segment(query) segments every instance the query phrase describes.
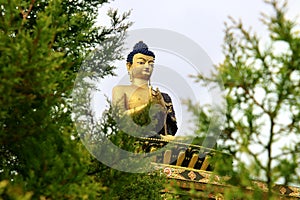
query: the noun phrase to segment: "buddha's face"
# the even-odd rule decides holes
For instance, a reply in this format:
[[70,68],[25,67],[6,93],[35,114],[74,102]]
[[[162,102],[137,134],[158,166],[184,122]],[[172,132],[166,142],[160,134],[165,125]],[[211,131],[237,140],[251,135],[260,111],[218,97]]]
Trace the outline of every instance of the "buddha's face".
[[154,65],[154,59],[152,56],[148,56],[140,53],[138,53],[134,55],[133,59],[132,64],[128,63],[127,66],[129,72],[131,73],[133,79],[134,78],[138,78],[142,79],[149,80],[152,74]]

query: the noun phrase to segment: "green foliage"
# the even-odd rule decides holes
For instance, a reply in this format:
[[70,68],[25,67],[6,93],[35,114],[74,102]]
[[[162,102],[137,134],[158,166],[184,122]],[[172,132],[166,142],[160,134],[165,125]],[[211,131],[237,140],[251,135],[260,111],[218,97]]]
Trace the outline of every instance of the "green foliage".
[[164,188],[164,184],[166,183],[166,179],[164,176],[160,177],[159,174],[154,173],[152,174],[148,174],[128,173],[115,170],[110,168],[105,168],[107,169],[96,175],[99,181],[103,183],[108,188],[100,194],[100,199],[116,199],[129,200],[136,199],[134,200],[143,199],[152,199],[156,200],[158,199],[162,199],[161,192]]
[[[98,197],[101,199],[125,199],[161,199],[161,192],[164,188],[166,182],[166,178],[157,172],[147,173],[135,173],[119,171],[113,168],[115,166],[107,166],[95,159],[92,159],[92,165],[89,165],[88,174],[93,176],[97,182],[102,184],[103,188]],[[124,158],[120,153],[120,148],[126,151],[135,152],[138,150],[141,154],[141,144],[137,142],[136,138],[131,136],[119,129],[119,127],[115,120],[116,119],[114,107],[110,107],[106,112],[104,112],[100,122],[88,127],[88,129],[84,129],[83,133],[90,132],[93,136],[86,140],[87,136],[81,136],[88,142],[86,146],[87,146],[95,157],[98,158],[106,154],[100,152],[104,149],[100,147],[103,145],[103,137],[107,137],[109,141],[118,147],[116,152],[110,148],[104,148],[105,152],[110,151],[111,157],[105,159],[110,159],[111,163],[116,163],[118,164],[123,163],[125,169],[128,163],[136,168],[145,167],[142,161],[133,159],[132,163],[128,157]]]
[[90,158],[88,153],[77,138],[77,134],[71,120],[70,97],[76,74],[87,54],[97,45],[104,46],[116,55],[109,54],[106,60],[101,63],[105,66],[103,74],[112,74],[110,62],[121,57],[118,51],[113,51],[120,42],[112,46],[111,42],[115,37],[120,39],[130,24],[124,22],[128,14],[119,17],[115,11],[110,12],[112,24],[109,28],[94,26],[99,6],[106,1],[91,0],[79,1],[64,1],[60,0],[50,1],[23,1],[12,0],[0,2],[0,89],[1,95],[0,102],[1,106],[0,117],[0,181],[0,199],[94,199],[103,188],[100,182],[95,182],[93,177],[87,175]]
[[[210,78],[199,74],[196,78],[205,85],[222,79],[225,89],[224,97],[226,101],[225,109],[226,121],[222,128],[222,132],[219,143],[223,150],[233,155],[234,168],[232,166],[231,183],[242,187],[252,186],[249,180],[260,179],[265,181],[269,190],[269,198],[271,198],[271,189],[279,180],[285,184],[300,184],[299,164],[300,158],[299,144],[300,124],[300,81],[300,34],[294,30],[300,25],[286,18],[287,2],[273,0],[267,2],[273,9],[273,14],[269,16],[264,13],[262,21],[269,31],[269,38],[261,38],[251,31],[246,29],[242,22],[231,19],[231,23],[226,23],[223,51],[225,58],[223,62],[216,67],[216,71]],[[190,106],[192,111],[198,116],[197,121],[199,128],[198,133],[203,134],[207,128],[207,124],[213,119],[208,108],[197,108]],[[242,191],[236,193],[229,190],[228,195],[232,198],[243,198],[238,196],[234,197],[230,195],[242,195]],[[257,195],[261,195],[261,192],[257,191]],[[287,143],[287,137],[291,139]]]

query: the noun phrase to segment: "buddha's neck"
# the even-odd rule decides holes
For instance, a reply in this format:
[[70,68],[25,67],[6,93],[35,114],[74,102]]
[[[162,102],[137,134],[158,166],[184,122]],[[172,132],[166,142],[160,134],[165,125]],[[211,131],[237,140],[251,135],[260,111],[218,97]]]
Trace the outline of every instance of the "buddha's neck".
[[145,88],[149,86],[148,84],[148,80],[136,78],[132,80],[132,85],[139,87],[145,87]]

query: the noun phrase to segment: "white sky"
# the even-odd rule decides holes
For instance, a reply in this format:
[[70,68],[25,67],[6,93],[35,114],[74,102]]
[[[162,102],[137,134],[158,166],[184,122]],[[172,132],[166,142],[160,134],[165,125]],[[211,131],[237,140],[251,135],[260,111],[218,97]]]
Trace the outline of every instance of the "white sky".
[[[228,16],[232,16],[235,19],[241,19],[245,25],[250,26],[259,34],[265,34],[266,29],[259,20],[261,17],[260,12],[271,13],[271,7],[263,2],[263,0],[211,0],[207,1],[199,0],[188,0],[184,1],[180,0],[153,0],[149,1],[141,0],[116,0],[108,4],[105,4],[101,9],[99,20],[100,24],[106,23],[105,11],[109,8],[117,9],[121,12],[125,12],[131,10],[131,17],[128,19],[134,23],[130,30],[144,28],[160,28],[172,30],[182,34],[190,38],[200,45],[208,54],[211,58],[214,64],[216,64],[222,61],[222,51],[221,46],[223,42],[224,21],[228,21]],[[300,14],[300,0],[289,0],[288,7],[289,8],[288,15],[290,17],[294,17]]]

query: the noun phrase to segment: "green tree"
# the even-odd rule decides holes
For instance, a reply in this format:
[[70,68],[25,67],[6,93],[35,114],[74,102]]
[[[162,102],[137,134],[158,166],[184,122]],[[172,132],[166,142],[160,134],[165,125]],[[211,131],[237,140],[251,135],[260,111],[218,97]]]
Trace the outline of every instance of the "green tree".
[[[88,176],[88,167],[90,163],[90,156],[79,140],[71,119],[70,97],[77,71],[88,53],[97,46],[104,46],[109,49],[106,60],[102,60],[102,64],[105,68],[93,69],[104,76],[112,73],[113,67],[110,62],[121,57],[118,49],[122,42],[124,33],[130,24],[125,21],[128,15],[118,16],[116,11],[110,11],[111,27],[98,27],[94,26],[99,6],[108,1],[90,0],[77,1],[49,0],[33,0],[29,1],[11,0],[0,2],[0,90],[1,94],[0,101],[1,108],[0,121],[0,199],[94,199],[103,188],[101,182],[95,181],[93,176]],[[117,38],[118,43],[110,42]]]
[[[222,133],[219,139],[219,144],[224,150],[233,155],[234,165],[227,166],[232,177],[230,183],[241,187],[254,186],[250,180],[257,179],[265,181],[269,190],[268,197],[272,197],[272,187],[279,182],[286,185],[293,184],[300,185],[300,170],[299,165],[300,157],[299,142],[300,126],[300,43],[299,24],[287,18],[287,2],[273,0],[265,2],[273,8],[273,15],[263,14],[262,22],[266,27],[269,33],[267,38],[260,37],[250,29],[245,28],[242,22],[231,19],[230,23],[226,23],[223,51],[225,59],[222,63],[216,66],[216,70],[211,77],[205,77],[200,74],[196,76],[197,80],[202,82],[206,86],[213,82],[218,82],[225,86],[224,97],[226,103],[224,110],[226,120],[222,127]],[[198,132],[205,133],[209,121],[213,120],[207,108],[197,108],[190,106],[198,118],[199,128]],[[241,191],[228,192],[227,197],[254,198]],[[218,163],[222,172],[226,168],[224,163]],[[257,195],[263,195],[258,190]]]

